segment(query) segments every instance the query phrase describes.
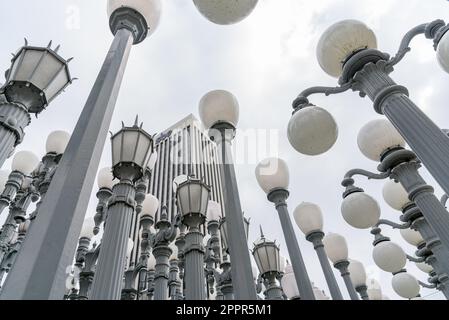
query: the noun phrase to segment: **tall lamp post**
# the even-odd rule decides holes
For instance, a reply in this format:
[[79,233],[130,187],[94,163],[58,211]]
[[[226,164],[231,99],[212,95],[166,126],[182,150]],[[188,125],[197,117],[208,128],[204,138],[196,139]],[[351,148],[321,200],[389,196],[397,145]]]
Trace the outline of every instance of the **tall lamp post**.
[[279,216],[292,265],[302,300],[315,300],[312,287],[296,237],[287,207],[286,200],[290,194],[287,189],[289,184],[289,174],[287,164],[281,159],[273,158],[269,158],[262,161],[256,168],[256,178],[261,188],[267,193],[267,197],[269,201],[274,203]]
[[122,276],[124,271],[131,219],[135,208],[135,188],[134,183],[141,178],[148,164],[149,159],[153,151],[153,138],[142,129],[142,125],[138,126],[137,117],[134,126],[130,127],[123,126],[121,130],[111,137],[113,176],[121,181],[113,187],[113,194],[108,204],[108,212],[97,267],[92,287],[91,299],[98,300],[119,300],[121,295]]
[[220,169],[222,180],[222,186],[224,198],[224,206],[229,235],[228,239],[229,250],[232,266],[231,270],[235,296],[235,300],[257,300],[257,295],[253,280],[249,250],[245,233],[243,213],[242,211],[235,172],[232,151],[232,141],[235,137],[236,127],[239,116],[239,106],[236,97],[229,92],[222,90],[216,90],[208,93],[202,97],[199,106],[199,111],[201,119],[205,127],[210,129],[209,134],[217,144],[220,156]]
[[[10,274],[0,297],[2,299],[60,299],[65,289],[65,271],[75,252],[77,238],[81,229],[99,162],[104,145],[132,44],[140,43],[157,28],[162,3],[158,0],[108,0],[109,25],[115,37],[73,133],[45,199],[40,209],[47,214],[36,221],[30,231],[17,258],[14,270]],[[36,278],[36,274],[42,275]]]
[[333,263],[335,268],[339,270],[344,281],[351,300],[359,300],[358,296],[352,283],[348,269],[349,264],[348,255],[348,249],[345,238],[340,235],[333,233],[329,233],[324,237],[323,241],[326,253],[328,257]]
[[362,263],[356,260],[351,259],[348,268],[349,274],[350,272],[350,277],[355,289],[359,294],[362,300],[369,300],[368,291],[367,293],[368,288],[366,284],[367,278],[365,269]]
[[305,235],[307,240],[312,243],[316,252],[332,297],[335,300],[343,300],[343,298],[326,254],[322,240],[324,238],[323,225],[323,219],[320,207],[316,204],[303,202],[294,211],[294,217],[297,224],[300,229]]
[[185,237],[186,242],[184,247],[185,261],[185,284],[186,288],[185,295],[187,300],[206,300],[205,279],[204,256],[205,250],[203,244],[203,234],[199,228],[206,220],[207,209],[210,195],[210,188],[203,182],[199,179],[189,177],[186,181],[182,182],[177,188],[177,203],[180,209],[181,217],[181,222],[188,227],[188,232]]

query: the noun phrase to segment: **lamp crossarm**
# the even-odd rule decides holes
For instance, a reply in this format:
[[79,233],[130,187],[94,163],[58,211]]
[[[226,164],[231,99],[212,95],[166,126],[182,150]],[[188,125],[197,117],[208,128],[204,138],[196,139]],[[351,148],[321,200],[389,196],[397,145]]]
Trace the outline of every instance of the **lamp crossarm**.
[[424,257],[420,257],[420,258],[412,256],[411,256],[407,254],[406,256],[408,260],[412,262],[421,263],[426,261],[426,258]]
[[380,219],[375,226],[378,227],[381,225],[387,225],[393,228],[394,229],[407,229],[411,226],[411,222],[410,221],[403,224],[399,224],[386,219]]
[[317,86],[309,88],[301,92],[298,96],[293,103],[293,107],[296,109],[297,108],[301,105],[309,104],[309,102],[308,98],[310,95],[317,94],[323,94],[326,96],[342,93],[352,88],[352,82],[349,82],[337,87]]
[[390,65],[388,66],[393,66],[397,64],[404,58],[407,53],[411,51],[410,45],[413,39],[417,36],[423,34],[425,34],[428,23],[427,23],[416,26],[412,29],[406,33],[402,40],[398,51],[396,55],[390,59],[388,63]]
[[382,180],[388,178],[390,175],[390,170],[385,172],[379,173],[370,172],[370,171],[362,169],[352,169],[345,174],[344,179],[344,180],[351,179],[355,176],[358,175],[364,176],[368,178],[369,180],[373,179],[378,180]]
[[419,285],[424,288],[431,289],[436,289],[437,287],[437,285],[435,284],[428,284],[418,280]]

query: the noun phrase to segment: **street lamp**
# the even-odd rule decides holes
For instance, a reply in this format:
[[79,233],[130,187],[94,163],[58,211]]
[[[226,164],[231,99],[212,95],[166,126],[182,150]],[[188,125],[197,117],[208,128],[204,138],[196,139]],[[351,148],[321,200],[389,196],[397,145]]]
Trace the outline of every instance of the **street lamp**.
[[276,279],[281,271],[280,260],[280,253],[279,246],[274,242],[266,239],[261,228],[261,235],[259,240],[254,243],[254,247],[252,253],[258,268],[261,276],[265,281],[266,291],[266,295],[269,300],[283,300],[283,295],[282,288],[277,283]]
[[367,278],[365,269],[362,263],[356,260],[350,259],[350,263],[348,267],[348,272],[350,273],[350,277],[355,289],[359,294],[363,301],[364,300],[369,300],[369,297],[367,291],[367,286],[366,284]]
[[213,0],[193,0],[196,7],[201,14],[210,21],[217,24],[221,25],[225,25],[234,24],[239,22],[247,17],[253,11],[257,4],[259,0],[235,0],[231,1]]
[[188,232],[185,237],[185,247],[184,251],[185,257],[185,281],[186,291],[185,295],[187,300],[206,300],[205,279],[205,274],[203,265],[204,261],[204,256],[203,235],[199,227],[203,225],[206,219],[207,209],[210,196],[210,187],[205,184],[202,180],[192,177],[188,177],[188,179],[177,186],[177,202],[181,215],[181,222],[188,227]]
[[112,173],[112,169],[110,167],[106,167],[99,170],[97,177],[97,181],[98,189],[96,196],[98,200],[96,209],[96,213],[94,217],[95,223],[94,231],[93,231],[95,235],[99,233],[101,223],[105,222],[107,212],[107,208],[108,202],[112,195],[112,190],[115,184],[114,177]]
[[323,225],[323,218],[321,210],[319,206],[315,204],[307,202],[303,202],[295,208],[293,215],[298,226],[305,236],[307,240],[311,242],[314,246],[330,291],[331,295],[334,300],[343,300],[341,293],[330,265],[325,252],[322,240],[324,238]]
[[24,130],[31,122],[30,113],[38,114],[44,110],[52,100],[64,90],[72,81],[67,63],[72,59],[66,60],[57,54],[59,46],[53,50],[50,42],[48,47],[37,47],[29,46],[25,40],[25,45],[14,55],[10,69],[6,73],[6,84],[0,89],[0,93],[4,94],[7,101],[1,103],[0,114],[0,168],[13,151],[16,146],[22,142],[24,135]]
[[346,241],[344,237],[338,234],[333,233],[329,233],[324,237],[323,241],[326,253],[328,257],[333,263],[335,268],[339,270],[344,281],[347,289],[350,296],[351,300],[359,300],[358,296],[352,283],[348,269],[349,264],[348,257],[348,249]]
[[419,283],[415,277],[408,273],[404,271],[405,272],[400,272],[394,275],[392,279],[392,286],[395,292],[400,296],[407,299],[411,299],[415,298],[419,295],[420,289]]
[[286,199],[289,197],[289,191],[287,190],[289,183],[289,173],[287,165],[284,160],[276,158],[267,158],[259,163],[255,171],[256,178],[259,185],[266,194],[269,201],[275,204],[276,209],[278,212],[289,254],[295,274],[297,284],[301,294],[302,299],[307,300],[314,300],[313,290],[296,237],[287,207]]
[[379,220],[381,213],[380,208],[376,200],[369,195],[364,192],[360,189],[354,188],[345,193],[343,201],[341,205],[341,212],[344,219],[348,224],[355,228],[361,229],[365,229],[371,227],[376,224]]
[[122,126],[121,130],[111,137],[112,153],[112,169],[114,177],[120,180],[113,188],[113,194],[108,204],[107,222],[105,226],[97,268],[92,287],[91,298],[95,300],[119,300],[121,295],[121,288],[116,284],[121,282],[125,266],[127,242],[129,238],[129,233],[131,221],[135,207],[135,188],[134,183],[145,173],[153,148],[153,137],[144,131],[136,118],[135,124],[131,127]]
[[[8,279],[1,294],[2,299],[58,299],[64,294],[65,282],[65,267],[70,264],[76,248],[76,238],[81,229],[98,165],[107,135],[132,44],[138,44],[155,31],[158,25],[161,9],[161,0],[108,0],[109,23],[114,39],[75,128],[64,156],[59,165],[41,208],[46,215],[35,221],[17,258],[15,266]],[[39,290],[28,290],[29,287],[40,288]],[[36,273],[44,276],[34,277]],[[54,250],[47,250],[50,246]]]
[[224,213],[228,227],[229,252],[231,257],[232,265],[231,271],[236,300],[257,300],[257,295],[252,278],[251,263],[247,241],[245,234],[244,220],[239,195],[233,160],[232,149],[232,140],[234,139],[239,116],[239,107],[237,99],[232,93],[222,90],[216,90],[208,93],[200,99],[199,108],[200,117],[205,127],[210,129],[209,134],[212,140],[216,141],[219,152],[220,160],[220,168],[222,180],[222,187],[224,199]]
[[396,273],[402,270],[405,266],[407,261],[407,257],[405,252],[400,246],[386,238],[374,242],[374,248],[372,254],[373,259],[377,266],[381,269],[386,272],[392,273]]

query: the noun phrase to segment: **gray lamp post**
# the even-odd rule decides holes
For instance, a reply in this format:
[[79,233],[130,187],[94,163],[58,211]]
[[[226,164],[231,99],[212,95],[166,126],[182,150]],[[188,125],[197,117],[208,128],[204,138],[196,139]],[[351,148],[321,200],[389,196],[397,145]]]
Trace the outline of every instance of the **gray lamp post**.
[[188,232],[185,237],[186,242],[184,251],[185,257],[185,281],[186,291],[185,295],[187,300],[206,300],[205,280],[204,267],[203,268],[204,258],[203,235],[199,227],[205,222],[210,194],[210,188],[202,181],[193,177],[188,177],[188,179],[177,186],[177,202],[181,215],[181,222],[188,227]]
[[238,190],[231,147],[233,138],[235,137],[236,126],[238,121],[238,103],[235,97],[231,93],[221,90],[217,90],[208,93],[201,99],[199,108],[201,119],[206,128],[211,128],[209,135],[217,144],[221,159],[220,168],[224,198],[225,215],[229,226],[228,230],[229,234],[229,252],[233,266],[231,270],[236,300],[257,300],[257,296],[253,281],[251,269],[251,261],[247,241],[245,235],[244,220]]
[[[2,299],[59,299],[64,294],[65,282],[65,270],[71,263],[76,247],[77,238],[81,229],[99,162],[104,145],[132,44],[140,43],[157,28],[160,16],[161,4],[159,0],[109,0],[108,5],[111,30],[115,37],[87,101],[78,121],[64,155],[41,207],[47,214],[36,221],[30,231],[15,264],[15,269],[10,274],[0,297]],[[33,291],[29,288],[40,288]],[[41,274],[40,278],[34,275]]]
[[71,59],[67,61],[57,54],[59,46],[53,50],[51,48],[51,41],[47,48],[29,46],[25,40],[25,45],[14,55],[10,69],[6,73],[6,84],[0,89],[0,93],[4,94],[7,102],[0,102],[0,168],[4,162],[12,153],[15,147],[21,143],[24,137],[24,130],[31,122],[30,113],[38,114],[47,108],[49,103],[67,87],[72,81],[68,67],[68,63]]
[[113,194],[108,204],[108,217],[102,240],[102,245],[98,261],[97,269],[93,283],[91,299],[98,300],[120,300],[121,280],[124,271],[127,245],[132,215],[135,209],[135,189],[134,184],[143,174],[153,150],[153,140],[151,136],[142,129],[142,124],[139,128],[137,117],[134,126],[130,127],[123,126],[121,130],[111,137],[112,153],[113,175],[121,181],[113,187]]
[[100,169],[97,178],[98,190],[96,196],[98,200],[95,217],[94,215],[95,226],[93,231],[96,236],[99,233],[100,225],[104,222],[106,218],[108,202],[112,195],[112,190],[115,183],[114,181],[114,177],[112,174],[112,168],[108,167]]
[[83,266],[79,275],[79,287],[78,299],[83,300],[88,300],[89,293],[91,289],[91,285],[92,285],[95,273],[94,268],[95,270],[95,265],[99,255],[100,250],[100,246],[98,246],[94,243],[91,249],[85,253],[83,264]]
[[181,291],[181,282],[179,278],[178,255],[178,250],[175,244],[173,242],[171,245],[172,250],[172,254],[169,260],[170,267],[169,270],[169,278],[168,282],[169,290],[169,296],[171,300],[180,300],[182,299],[182,295],[180,295]]
[[148,262],[148,266],[147,281],[147,300],[153,300],[155,286],[154,285],[155,275],[155,271],[156,261],[154,256],[150,255]]
[[328,257],[333,263],[335,268],[339,270],[344,281],[348,292],[350,296],[351,300],[359,300],[358,296],[352,283],[348,269],[349,264],[348,257],[348,249],[345,238],[340,235],[333,233],[329,233],[324,237],[323,241],[326,253]]
[[313,244],[319,260],[332,297],[335,300],[343,300],[343,298],[328,260],[326,254],[322,240],[324,238],[322,213],[320,207],[316,204],[304,202],[295,208],[294,213],[294,218],[299,228],[305,235],[307,240]]
[[261,277],[265,280],[266,294],[268,300],[283,300],[283,293],[282,289],[277,282],[278,275],[281,271],[280,264],[280,255],[279,246],[274,242],[266,239],[261,228],[261,236],[259,240],[254,243],[254,247],[252,253],[260,273]]
[[350,277],[355,289],[359,294],[362,300],[369,300],[369,298],[367,290],[368,288],[366,284],[367,279],[365,269],[362,263],[358,261],[351,259],[350,258],[350,263],[348,267],[348,272],[350,273]]
[[269,201],[274,203],[279,216],[292,265],[300,294],[303,300],[315,300],[312,287],[296,237],[287,207],[286,200],[290,194],[287,189],[289,184],[289,174],[287,165],[284,160],[276,158],[269,158],[262,161],[256,168],[256,177],[260,187],[266,192]]
[[153,300],[168,300],[168,291],[169,269],[170,266],[169,259],[172,254],[172,250],[169,245],[176,237],[177,227],[179,224],[179,216],[173,217],[173,221],[169,222],[166,206],[163,206],[160,218],[155,225],[158,230],[156,234],[152,238],[153,255],[156,261],[155,267],[154,284],[154,293]]
[[398,54],[392,58],[376,49],[377,41],[374,33],[364,23],[354,20],[346,20],[337,23],[328,28],[321,37],[317,50],[318,60],[323,70],[330,75],[339,78],[340,86],[335,88],[325,87],[314,87],[303,91],[293,103],[295,111],[289,125],[288,133],[289,139],[294,148],[302,153],[314,155],[326,152],[335,143],[337,136],[337,128],[334,118],[325,110],[310,104],[308,97],[313,94],[322,93],[327,95],[340,93],[351,89],[359,92],[362,97],[367,96],[373,101],[375,111],[386,116],[403,137],[411,148],[446,192],[449,193],[449,141],[445,133],[432,122],[408,97],[408,90],[404,87],[396,84],[389,75],[410,49],[409,45],[414,37],[423,33],[428,39],[432,39],[439,54],[440,63],[449,71],[447,54],[441,54],[445,49],[449,37],[447,32],[448,28],[443,21],[439,20],[413,28],[403,39]]

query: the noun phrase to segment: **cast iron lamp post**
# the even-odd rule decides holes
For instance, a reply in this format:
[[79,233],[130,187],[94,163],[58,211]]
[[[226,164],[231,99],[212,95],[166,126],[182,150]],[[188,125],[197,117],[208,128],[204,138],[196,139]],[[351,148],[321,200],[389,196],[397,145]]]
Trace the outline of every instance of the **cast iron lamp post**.
[[193,177],[188,177],[188,179],[177,186],[177,202],[181,215],[181,222],[188,227],[188,232],[185,237],[186,242],[184,251],[185,257],[185,281],[186,291],[185,295],[187,300],[206,300],[205,279],[204,266],[203,268],[204,258],[203,235],[199,228],[206,221],[207,208],[210,195],[210,188],[202,181]]
[[31,118],[30,114],[38,114],[47,108],[49,103],[67,87],[72,81],[69,71],[68,62],[72,59],[66,60],[57,54],[59,47],[51,50],[51,43],[46,47],[36,47],[30,46],[25,40],[25,45],[14,55],[10,69],[6,73],[6,84],[0,90],[0,94],[4,94],[7,101],[0,101],[0,168],[4,162],[12,153],[15,147],[21,143],[24,137],[24,129],[31,123]]
[[[115,39],[112,44],[78,121],[64,155],[41,207],[47,214],[36,220],[29,232],[18,257],[14,268],[5,284],[0,299],[59,299],[64,294],[65,284],[65,269],[71,264],[76,248],[77,237],[81,229],[99,162],[104,145],[132,44],[138,44],[155,31],[159,22],[161,4],[160,0],[108,0],[109,24]],[[33,291],[29,288],[40,288]],[[42,275],[36,278],[36,274]]]
[[359,300],[358,296],[352,283],[348,269],[349,264],[348,257],[348,249],[346,241],[344,237],[340,235],[333,233],[329,233],[324,237],[323,241],[326,253],[328,257],[333,263],[335,268],[339,270],[344,281],[347,289],[350,296],[351,300]]
[[335,143],[337,136],[337,126],[333,118],[326,110],[312,105],[308,100],[308,96],[318,93],[329,95],[349,90],[359,91],[361,96],[368,96],[374,103],[374,109],[379,113],[385,115],[404,138],[407,143],[442,187],[449,195],[449,141],[445,133],[432,122],[408,97],[408,92],[406,88],[395,83],[389,75],[394,69],[393,67],[410,51],[409,44],[416,35],[423,34],[429,39],[433,39],[439,54],[439,59],[446,67],[449,59],[447,55],[449,36],[446,32],[449,28],[440,20],[418,26],[407,33],[402,41],[398,54],[392,58],[376,49],[377,41],[373,31],[361,22],[354,20],[346,20],[337,23],[328,28],[321,37],[317,49],[317,54],[320,65],[325,72],[334,77],[340,77],[339,82],[340,86],[335,88],[325,87],[315,87],[303,91],[293,103],[295,112],[288,126],[288,136],[291,144],[299,152],[312,155],[319,154],[327,151]]
[[94,217],[95,225],[93,232],[96,236],[100,230],[100,225],[105,221],[107,212],[107,208],[108,202],[112,195],[112,190],[115,184],[114,180],[114,176],[112,174],[112,168],[106,167],[101,169],[98,173],[97,180],[98,190],[96,194],[98,201],[96,209],[96,213]]
[[253,281],[251,266],[251,261],[245,231],[243,214],[241,206],[233,160],[231,145],[232,141],[235,136],[236,128],[239,116],[239,106],[237,100],[234,95],[226,91],[221,90],[217,90],[208,93],[202,98],[199,104],[199,111],[201,119],[205,127],[210,129],[209,134],[217,144],[220,156],[220,168],[222,180],[222,186],[224,198],[224,213],[228,227],[228,237],[229,253],[231,258],[232,266],[231,270],[235,296],[235,300],[257,300],[257,296]]
[[312,203],[302,202],[294,211],[294,218],[299,228],[305,235],[307,240],[313,244],[318,257],[327,283],[332,297],[335,300],[343,300],[343,298],[326,254],[322,240],[324,238],[323,225],[323,219],[321,210],[318,205]]
[[283,300],[283,293],[282,289],[277,282],[277,277],[281,271],[280,266],[280,253],[279,246],[274,242],[266,239],[261,228],[261,236],[259,240],[254,243],[254,247],[252,253],[258,268],[261,276],[265,281],[266,292],[265,293],[268,300]]
[[196,7],[201,14],[210,21],[217,24],[222,25],[227,25],[237,23],[246,18],[253,11],[257,4],[259,0],[236,0],[232,1],[212,0],[193,0]]
[[369,296],[367,292],[367,288],[368,289],[366,284],[367,278],[365,269],[362,263],[358,261],[351,259],[350,258],[350,263],[348,267],[348,272],[350,273],[350,277],[355,289],[359,294],[362,300],[369,300]]
[[138,126],[137,117],[134,126],[130,127],[123,126],[121,130],[111,137],[113,176],[121,181],[113,187],[113,194],[108,203],[107,223],[105,225],[100,254],[92,288],[91,299],[98,300],[120,300],[122,278],[125,266],[126,252],[132,215],[135,209],[135,189],[134,184],[144,173],[153,150],[153,138],[142,129],[142,125]]
[[290,194],[287,189],[289,184],[289,174],[287,165],[284,160],[275,158],[269,158],[262,161],[256,168],[256,178],[260,186],[267,195],[268,200],[274,203],[279,216],[292,265],[300,294],[303,300],[314,300],[313,290],[296,237],[287,207],[286,200]]

